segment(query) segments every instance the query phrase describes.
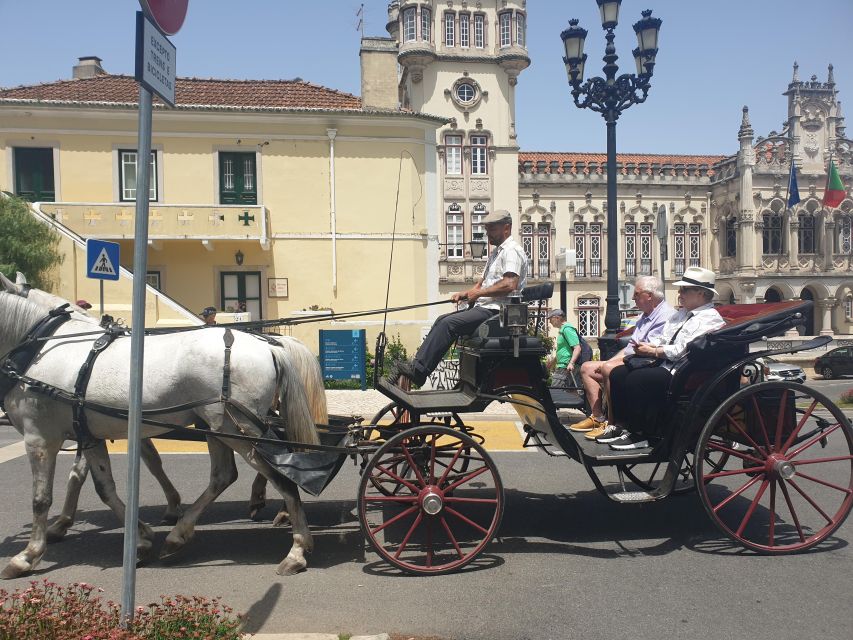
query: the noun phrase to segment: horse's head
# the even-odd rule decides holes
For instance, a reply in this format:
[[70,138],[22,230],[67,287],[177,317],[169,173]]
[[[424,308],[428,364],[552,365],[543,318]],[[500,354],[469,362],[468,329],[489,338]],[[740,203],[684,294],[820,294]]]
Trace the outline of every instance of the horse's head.
[[85,310],[54,294],[32,287],[28,284],[25,276],[21,272],[17,272],[16,282],[14,284],[0,272],[0,291],[4,290],[8,293],[26,298],[46,312],[66,304],[70,305],[69,309],[72,313],[72,318],[97,322],[94,318],[88,315]]
[[17,272],[16,281],[14,284],[0,272],[0,283],[5,291],[26,298],[32,286],[27,283],[26,277],[21,272]]

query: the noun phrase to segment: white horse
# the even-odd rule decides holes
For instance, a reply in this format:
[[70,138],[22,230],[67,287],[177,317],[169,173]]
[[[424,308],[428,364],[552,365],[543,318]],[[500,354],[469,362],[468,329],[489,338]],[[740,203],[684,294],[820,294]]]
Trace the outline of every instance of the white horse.
[[[318,360],[306,345],[291,336],[269,336],[278,343],[278,348],[283,349],[298,377],[303,382],[313,421],[317,424],[327,424],[328,412],[322,372]],[[47,533],[48,543],[60,542],[74,523],[81,489],[89,473],[88,459],[84,456],[76,459],[69,474],[63,506],[60,514],[48,528]],[[142,461],[162,488],[167,504],[160,523],[174,525],[182,514],[181,496],[165,473],[160,455],[150,439],[144,438],[140,444],[140,453]],[[41,306],[45,313],[68,302],[53,294],[37,289],[30,288],[24,275],[19,271],[14,284],[0,272],[0,283],[7,292],[24,297]],[[252,485],[249,509],[251,519],[258,519],[259,513],[266,505],[266,478],[258,472]],[[85,310],[69,303],[73,317],[92,318]],[[283,524],[289,516],[283,507],[273,520],[274,527]]]
[[[28,547],[9,562],[1,576],[12,579],[33,570],[45,552],[47,514],[52,501],[52,488],[57,453],[65,439],[73,439],[70,405],[18,385],[5,396],[6,411],[15,427],[22,433],[33,472],[33,527]],[[222,387],[224,355],[223,329],[210,328],[183,334],[169,334],[146,337],[143,409],[156,409],[219,396]],[[231,361],[231,397],[257,416],[264,416],[278,401],[287,417],[288,439],[315,444],[318,439],[302,386],[284,355],[248,335],[235,332]],[[293,545],[276,570],[281,575],[294,573],[307,567],[305,553],[314,547],[296,485],[273,470],[246,441],[208,437],[211,465],[210,485],[170,531],[160,557],[172,556],[192,538],[196,521],[207,506],[237,478],[232,451],[240,453],[254,469],[265,475],[283,495],[293,529]],[[27,372],[29,377],[60,389],[72,392],[78,369],[88,354],[95,336],[61,338],[70,334],[92,332],[99,327],[94,319],[75,316],[56,330],[57,339],[47,341]],[[131,341],[120,338],[100,355],[94,365],[86,400],[106,406],[127,408]],[[21,342],[34,323],[46,315],[40,305],[15,295],[0,291],[0,353],[5,353]],[[261,435],[257,427],[221,401],[160,416],[165,423],[188,424],[200,419],[209,425],[213,433]],[[99,495],[123,522],[124,506],[116,493],[104,444],[85,450]],[[127,438],[127,421],[92,411],[86,411],[92,436],[101,440]],[[152,531],[140,521],[138,553],[143,560],[151,549]],[[143,425],[142,437],[154,437],[166,429]]]

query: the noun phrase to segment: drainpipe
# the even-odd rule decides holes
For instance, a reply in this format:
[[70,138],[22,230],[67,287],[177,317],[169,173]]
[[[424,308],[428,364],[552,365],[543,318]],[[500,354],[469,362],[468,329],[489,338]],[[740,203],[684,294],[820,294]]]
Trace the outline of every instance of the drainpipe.
[[338,130],[329,128],[326,132],[330,141],[329,173],[330,207],[331,240],[332,244],[331,252],[332,262],[332,277],[333,295],[337,295],[337,275],[336,252],[336,203],[335,180],[335,140]]

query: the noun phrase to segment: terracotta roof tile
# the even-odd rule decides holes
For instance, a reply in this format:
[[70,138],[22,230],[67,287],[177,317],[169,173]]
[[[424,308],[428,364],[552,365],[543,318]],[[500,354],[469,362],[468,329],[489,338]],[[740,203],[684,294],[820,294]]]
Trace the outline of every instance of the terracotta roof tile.
[[[361,110],[361,99],[356,96],[299,80],[233,80],[186,78],[178,78],[176,82],[176,105],[186,107],[211,107],[245,109],[280,109]],[[138,86],[134,78],[130,76],[108,74],[85,79],[66,80],[36,85],[0,89],[0,99],[30,100],[69,104],[138,104]],[[161,102],[155,95],[155,103]]]
[[[605,172],[606,160],[606,153],[593,153],[571,152],[567,153],[551,152],[519,152],[519,172],[525,172],[525,163],[531,163],[528,165],[530,173],[552,173],[551,163],[557,162],[557,173],[561,174],[567,171],[574,173],[581,171],[589,173],[589,163],[597,163],[595,171],[599,173]],[[628,169],[626,165],[631,164],[636,165],[634,171],[639,172],[639,165],[644,164],[648,165],[647,171],[651,171],[651,165],[670,165],[674,168],[678,165],[684,165],[686,171],[689,168],[693,170],[699,169],[703,165],[707,165],[707,175],[713,175],[713,165],[729,157],[718,155],[685,155],[663,154],[626,154],[617,154],[617,162],[622,163],[622,174],[626,173]],[[579,168],[578,163],[582,163]]]

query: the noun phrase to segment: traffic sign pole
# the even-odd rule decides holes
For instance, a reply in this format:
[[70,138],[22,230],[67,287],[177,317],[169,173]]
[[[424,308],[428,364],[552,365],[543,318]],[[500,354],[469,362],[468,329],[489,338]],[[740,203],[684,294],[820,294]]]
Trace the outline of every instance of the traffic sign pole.
[[138,538],[140,443],[143,379],[145,312],[149,200],[149,171],[152,124],[152,92],[140,84],[138,126],[137,171],[133,281],[131,346],[129,393],[127,498],[123,558],[123,572],[122,619],[126,622],[132,618],[135,604],[136,567],[136,550]]

